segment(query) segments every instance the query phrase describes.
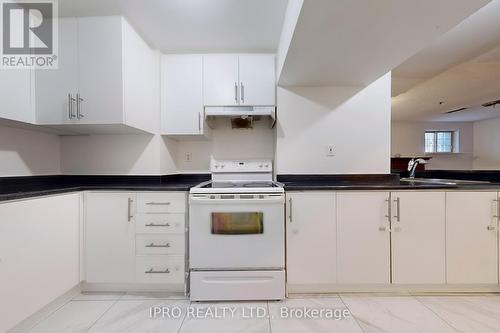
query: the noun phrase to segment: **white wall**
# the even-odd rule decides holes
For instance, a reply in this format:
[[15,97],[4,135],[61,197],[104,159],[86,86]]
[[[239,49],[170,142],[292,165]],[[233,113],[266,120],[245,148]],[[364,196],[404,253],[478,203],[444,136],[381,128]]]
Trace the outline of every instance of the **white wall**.
[[[210,139],[185,139],[177,141],[164,136],[154,135],[101,135],[79,136],[61,136],[62,173],[67,174],[111,174],[134,175],[158,175],[188,172],[209,172],[209,164],[211,155],[219,159],[274,159],[274,137],[275,130],[270,129],[267,122],[255,122],[253,130],[231,130],[229,120],[216,120],[215,126]],[[191,161],[186,161],[186,153],[190,153]]]
[[175,148],[169,140],[158,135],[91,135],[87,136],[67,136],[61,137],[62,170],[64,174],[83,174],[155,175],[171,173],[176,172],[174,163],[175,155]]
[[[353,87],[310,87],[278,88],[278,125],[276,154],[278,174],[297,173],[318,173],[351,174],[355,173],[384,174],[390,172],[390,159],[391,77],[389,72],[365,88]],[[329,157],[326,153],[328,144],[334,145],[335,157]]]
[[458,131],[459,135],[459,154],[433,154],[431,160],[425,169],[444,170],[463,170],[472,169],[473,163],[473,124],[464,122],[392,122],[392,138],[391,153],[393,157],[398,154],[404,157],[420,156],[424,155],[425,148],[424,141],[425,130],[449,130]]
[[[177,153],[176,164],[179,172],[207,172],[209,169],[210,156],[212,155],[217,159],[274,159],[275,149],[275,129],[270,129],[268,120],[256,121],[253,129],[231,129],[229,120],[221,118],[216,121],[210,140],[186,141],[179,141]],[[192,159],[190,162],[186,161],[186,153],[191,153]]]
[[500,118],[496,118],[477,122],[474,123],[474,153],[475,157],[473,165],[474,169],[481,170],[500,170]]
[[0,177],[11,176],[23,176],[42,175],[61,174],[60,141],[59,137],[55,135],[30,130],[0,126]]

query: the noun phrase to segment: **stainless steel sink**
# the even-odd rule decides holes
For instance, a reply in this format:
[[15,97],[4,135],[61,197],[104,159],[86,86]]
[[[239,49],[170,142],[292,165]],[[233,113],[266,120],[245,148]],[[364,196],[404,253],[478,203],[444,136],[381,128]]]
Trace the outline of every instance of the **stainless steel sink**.
[[478,184],[476,185],[484,184],[488,184],[491,182],[485,181],[463,180],[447,179],[443,179],[421,178],[402,178],[401,177],[400,182],[404,183],[413,184],[418,184],[441,185],[473,185]]

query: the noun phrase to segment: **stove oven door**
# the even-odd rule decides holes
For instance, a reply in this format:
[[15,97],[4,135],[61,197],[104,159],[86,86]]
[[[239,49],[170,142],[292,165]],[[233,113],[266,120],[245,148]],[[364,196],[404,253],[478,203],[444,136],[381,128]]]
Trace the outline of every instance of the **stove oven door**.
[[190,199],[189,257],[190,257],[190,269],[231,270],[258,269],[282,269],[285,265],[284,224],[284,194],[274,194],[204,195],[191,194]]

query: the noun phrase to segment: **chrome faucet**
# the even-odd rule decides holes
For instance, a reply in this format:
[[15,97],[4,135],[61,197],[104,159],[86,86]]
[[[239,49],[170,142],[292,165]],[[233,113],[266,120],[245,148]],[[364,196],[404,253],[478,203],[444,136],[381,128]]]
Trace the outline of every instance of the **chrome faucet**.
[[415,174],[417,166],[420,164],[426,164],[427,162],[427,161],[421,158],[415,159],[414,158],[410,160],[408,164],[409,177],[411,178],[415,178]]

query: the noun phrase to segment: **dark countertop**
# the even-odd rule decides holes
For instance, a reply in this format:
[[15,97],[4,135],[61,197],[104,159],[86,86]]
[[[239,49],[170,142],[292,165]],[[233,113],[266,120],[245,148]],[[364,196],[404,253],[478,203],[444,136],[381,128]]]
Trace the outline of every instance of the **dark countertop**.
[[6,177],[0,178],[0,201],[20,199],[41,196],[73,192],[91,190],[158,191],[189,191],[190,188],[210,179],[210,174],[175,174],[177,175],[155,176],[71,176],[67,175],[45,176],[17,177]]
[[401,182],[398,174],[391,174],[389,175],[278,175],[278,181],[284,184],[286,191],[296,191],[323,190],[336,191],[359,190],[387,190],[391,191],[398,190],[426,190],[445,189],[468,190],[477,190],[500,189],[500,183],[496,182],[485,184],[462,184],[458,185],[417,183],[413,184],[406,182]]
[[[4,201],[80,191],[94,190],[127,191],[186,191],[200,183],[210,179],[210,174],[176,174],[161,176],[73,176],[67,175],[16,177],[6,177],[0,178],[0,201]],[[322,190],[337,191],[360,190],[383,190],[387,191],[404,190],[434,190],[439,189],[472,190],[500,190],[500,179],[497,172],[492,176],[492,172],[483,172],[467,177],[471,173],[466,173],[461,177],[457,177],[456,171],[449,174],[448,179],[459,179],[488,180],[492,182],[488,184],[463,184],[457,185],[435,184],[412,184],[400,182],[399,174],[379,175],[278,175],[277,180],[285,185],[285,191],[307,191],[311,190],[318,191]],[[417,174],[417,177],[439,175],[441,179],[447,174],[443,172],[428,174]]]

